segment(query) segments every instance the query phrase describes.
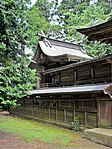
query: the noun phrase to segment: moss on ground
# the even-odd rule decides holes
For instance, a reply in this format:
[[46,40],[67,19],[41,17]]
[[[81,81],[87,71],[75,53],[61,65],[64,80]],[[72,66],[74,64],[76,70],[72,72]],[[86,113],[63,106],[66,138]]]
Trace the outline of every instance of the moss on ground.
[[36,121],[23,119],[21,118],[11,117],[7,117],[5,118],[0,118],[0,130],[6,132],[14,134],[19,136],[19,137],[28,141],[36,141],[34,140],[39,139],[41,141],[51,143],[57,143],[61,145],[72,146],[78,146],[80,145],[76,143],[78,139],[80,139],[79,135],[78,134],[65,129],[61,128],[46,124],[41,123]]

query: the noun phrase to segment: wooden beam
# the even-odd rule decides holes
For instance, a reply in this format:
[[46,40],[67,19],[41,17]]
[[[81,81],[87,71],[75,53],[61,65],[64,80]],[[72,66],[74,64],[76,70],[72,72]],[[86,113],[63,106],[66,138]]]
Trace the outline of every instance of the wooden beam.
[[109,32],[112,33],[112,26],[109,26],[107,29],[107,27],[99,29],[92,31],[87,32],[86,34],[89,36],[93,35],[97,35],[98,36],[100,34],[105,34]]

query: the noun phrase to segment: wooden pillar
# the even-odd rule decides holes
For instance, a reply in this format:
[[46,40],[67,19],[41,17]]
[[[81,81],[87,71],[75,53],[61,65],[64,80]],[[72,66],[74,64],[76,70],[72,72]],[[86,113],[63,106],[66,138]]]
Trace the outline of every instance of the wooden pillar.
[[56,102],[56,122],[58,119],[58,113],[57,106],[58,108],[57,104],[57,100]]
[[97,114],[98,120],[97,118],[98,122],[97,121],[98,124],[98,128],[100,124],[100,102],[98,98],[97,100],[97,105],[98,103],[97,108]]
[[41,87],[41,73],[39,72],[37,72],[38,80],[37,78],[36,87],[37,89]]
[[61,73],[57,74],[59,75],[59,86],[61,86]]
[[110,69],[111,73],[111,75],[110,73],[111,77],[111,82],[112,80],[112,62],[111,64],[111,69],[110,67],[111,71]]
[[76,84],[77,78],[77,71],[75,69],[74,74],[74,84]]
[[49,109],[49,121],[50,119],[50,107]]
[[107,58],[107,62],[110,63],[111,67],[110,65],[111,73],[111,82],[112,80],[112,56],[109,58]]
[[94,82],[94,69],[95,68],[91,67],[91,78],[93,84]]
[[85,116],[85,126],[87,126],[87,114],[86,110],[84,114]]
[[66,109],[64,109],[64,121],[66,124]]
[[37,77],[36,88],[38,88],[36,89],[41,88],[42,78],[42,71],[44,71],[44,67],[38,67],[37,70],[37,75],[38,79]]
[[74,122],[75,120],[75,112],[76,114],[75,109],[75,99],[73,97],[74,104],[74,108],[73,106],[74,110]]

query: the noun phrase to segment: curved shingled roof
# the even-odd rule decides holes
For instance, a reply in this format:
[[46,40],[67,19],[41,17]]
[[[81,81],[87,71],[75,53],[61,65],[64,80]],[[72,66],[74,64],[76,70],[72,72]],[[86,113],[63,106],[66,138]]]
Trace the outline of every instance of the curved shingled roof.
[[53,62],[60,62],[75,61],[75,62],[81,60],[85,60],[92,59],[92,57],[88,56],[85,52],[81,47],[80,45],[72,43],[67,42],[54,39],[53,39],[46,37],[41,36],[41,40],[39,42],[37,46],[37,49],[34,57],[32,62],[31,63],[29,67],[33,68],[34,62],[36,62],[36,65],[40,64],[44,64],[45,62],[45,65],[48,61]]
[[[58,45],[58,41],[57,44],[52,44],[52,42],[50,42],[50,41],[46,39],[45,41],[40,41],[39,44],[43,53],[47,56],[52,57],[57,57],[65,55],[69,57],[73,56],[71,57],[74,59],[84,60],[87,59],[91,59],[91,57],[89,56],[84,52],[83,51],[78,45],[74,44],[72,44],[72,46],[68,43],[67,42],[65,46],[61,45]],[[68,44],[69,46],[66,45]]]
[[88,36],[88,40],[93,40],[94,41],[95,40],[107,43],[111,43],[112,45],[112,20],[109,20],[109,21],[102,23],[98,25],[86,28],[76,29],[77,31],[87,36]]

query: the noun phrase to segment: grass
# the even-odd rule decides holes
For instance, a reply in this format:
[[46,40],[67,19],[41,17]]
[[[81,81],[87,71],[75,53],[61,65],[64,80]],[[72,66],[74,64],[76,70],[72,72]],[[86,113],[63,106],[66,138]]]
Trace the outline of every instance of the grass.
[[34,140],[39,139],[41,141],[51,143],[57,143],[61,145],[72,146],[79,146],[79,144],[75,142],[80,138],[79,135],[69,130],[64,129],[50,125],[44,124],[36,121],[23,119],[21,118],[13,117],[9,116],[11,117],[4,117],[0,118],[0,130],[6,132],[14,134],[19,136],[19,137],[28,141],[36,141]]

